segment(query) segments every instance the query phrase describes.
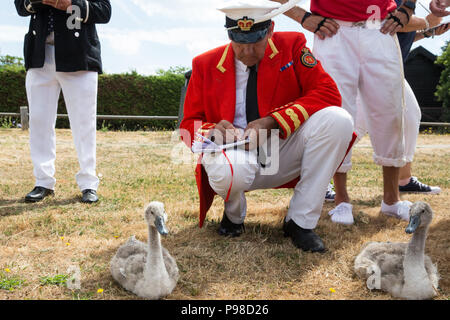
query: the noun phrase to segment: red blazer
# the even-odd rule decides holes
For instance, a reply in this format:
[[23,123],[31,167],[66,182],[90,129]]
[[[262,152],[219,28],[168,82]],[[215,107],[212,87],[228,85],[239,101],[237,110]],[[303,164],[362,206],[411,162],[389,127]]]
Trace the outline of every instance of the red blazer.
[[[260,117],[271,116],[278,122],[280,129],[280,137],[284,139],[288,137],[315,112],[329,106],[341,106],[341,97],[335,82],[323,69],[320,62],[315,59],[306,45],[306,39],[302,33],[294,32],[276,32],[269,41],[265,54],[258,66],[258,103]],[[235,115],[236,97],[235,66],[234,54],[231,43],[202,54],[193,59],[192,74],[187,90],[184,107],[184,117],[180,125],[180,132],[181,138],[190,149],[196,133],[205,134],[223,119],[233,123]],[[205,216],[211,205],[215,194],[209,184],[207,175],[199,160],[196,170],[196,177],[200,200],[200,227],[202,227]],[[297,180],[283,187],[294,187]]]

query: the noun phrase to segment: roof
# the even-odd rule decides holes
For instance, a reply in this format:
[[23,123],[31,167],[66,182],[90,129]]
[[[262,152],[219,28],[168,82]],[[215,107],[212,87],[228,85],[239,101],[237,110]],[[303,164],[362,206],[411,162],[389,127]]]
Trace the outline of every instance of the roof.
[[421,45],[410,52],[408,57],[406,61],[407,62],[412,59],[419,55],[420,55],[426,58],[432,62],[433,62],[433,64],[436,59],[438,57],[423,47]]

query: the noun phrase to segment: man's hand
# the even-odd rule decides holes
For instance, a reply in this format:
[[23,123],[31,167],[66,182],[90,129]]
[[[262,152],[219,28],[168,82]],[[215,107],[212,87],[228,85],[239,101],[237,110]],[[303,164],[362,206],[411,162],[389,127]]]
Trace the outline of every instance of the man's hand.
[[414,12],[410,9],[406,7],[402,6],[401,8],[405,9],[405,10],[409,15],[409,19],[408,17],[404,12],[396,10],[388,15],[386,21],[380,30],[383,34],[387,34],[394,35],[398,32],[405,26],[408,24],[409,20],[412,16]]
[[321,40],[325,39],[327,37],[332,37],[338,32],[339,26],[333,19],[327,18],[320,27],[318,30],[319,25],[325,18],[319,15],[312,14],[312,15],[306,18],[303,24],[303,28],[314,33],[316,33]]
[[258,119],[249,123],[246,128],[244,134],[244,139],[249,138],[250,142],[246,147],[247,150],[253,150],[258,146],[265,142],[265,141],[271,134],[271,129],[278,129],[278,123],[270,116]]
[[446,24],[440,26],[435,29],[435,31],[434,35],[439,36],[437,35],[441,35],[446,32],[450,29],[450,23],[446,23]]
[[68,10],[66,9],[72,5],[72,0],[42,0],[42,4],[48,5],[53,7],[59,10],[66,11]]
[[235,128],[233,124],[226,120],[222,120],[216,124],[215,128],[211,130],[209,134],[209,138],[218,145],[232,143],[236,141],[241,140],[243,137],[239,129]]
[[449,15],[450,15],[450,11],[446,11],[446,7],[450,6],[450,1],[448,0],[433,0],[430,2],[430,6],[429,6],[432,13],[439,17],[443,17]]
[[432,28],[439,25],[441,23],[442,19],[442,18],[437,16],[433,14],[429,14],[426,18],[429,24],[430,28]]

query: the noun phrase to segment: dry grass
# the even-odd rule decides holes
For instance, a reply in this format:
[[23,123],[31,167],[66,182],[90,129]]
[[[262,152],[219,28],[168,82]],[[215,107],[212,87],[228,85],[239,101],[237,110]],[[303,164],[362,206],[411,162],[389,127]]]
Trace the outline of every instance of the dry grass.
[[[356,223],[351,227],[332,224],[327,214],[333,205],[325,204],[317,230],[330,250],[324,254],[304,253],[293,246],[290,240],[282,236],[281,225],[293,190],[274,190],[258,191],[248,194],[247,232],[241,238],[229,239],[218,236],[216,230],[224,207],[217,197],[203,230],[197,227],[198,201],[193,173],[194,164],[179,165],[171,163],[170,154],[173,144],[170,133],[126,132],[98,132],[98,172],[102,175],[99,193],[101,202],[91,206],[79,203],[80,193],[73,178],[79,167],[69,130],[57,130],[57,184],[56,195],[38,204],[25,204],[22,197],[33,188],[32,166],[29,154],[28,134],[16,129],[0,129],[0,282],[13,284],[13,280],[23,280],[11,290],[0,289],[0,299],[135,299],[135,296],[121,289],[113,280],[109,271],[109,261],[119,246],[133,233],[142,240],[147,238],[143,212],[144,205],[152,200],[163,201],[169,214],[169,226],[171,233],[162,242],[177,260],[181,274],[180,281],[169,299],[392,299],[388,294],[367,289],[364,282],[356,278],[352,270],[355,257],[364,243],[370,241],[409,241],[409,236],[403,231],[407,223],[380,215],[379,207],[381,200],[381,170],[373,164],[367,137],[354,151],[354,169],[350,177],[349,188],[353,201]],[[424,200],[431,204],[436,212],[427,243],[427,253],[437,265],[441,275],[439,299],[450,299],[450,197],[450,135],[420,135],[419,145],[428,146],[417,150],[414,172],[427,183],[441,186],[443,192],[437,196],[406,195],[402,197],[411,201]],[[82,290],[72,291],[63,286],[41,284],[40,279],[65,273],[70,265],[80,265],[82,276]],[[101,287],[104,293],[96,292]]]

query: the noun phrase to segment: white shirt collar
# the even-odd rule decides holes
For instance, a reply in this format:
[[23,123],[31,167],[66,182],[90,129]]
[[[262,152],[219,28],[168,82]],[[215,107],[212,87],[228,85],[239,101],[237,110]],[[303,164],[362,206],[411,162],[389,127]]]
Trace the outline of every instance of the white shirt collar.
[[[235,61],[236,71],[247,72],[249,72],[249,69],[247,65],[246,65],[235,57]],[[256,70],[258,70],[258,64],[256,67]]]
[[249,71],[248,67],[242,62],[236,58],[235,57],[235,61],[236,71],[247,72]]

